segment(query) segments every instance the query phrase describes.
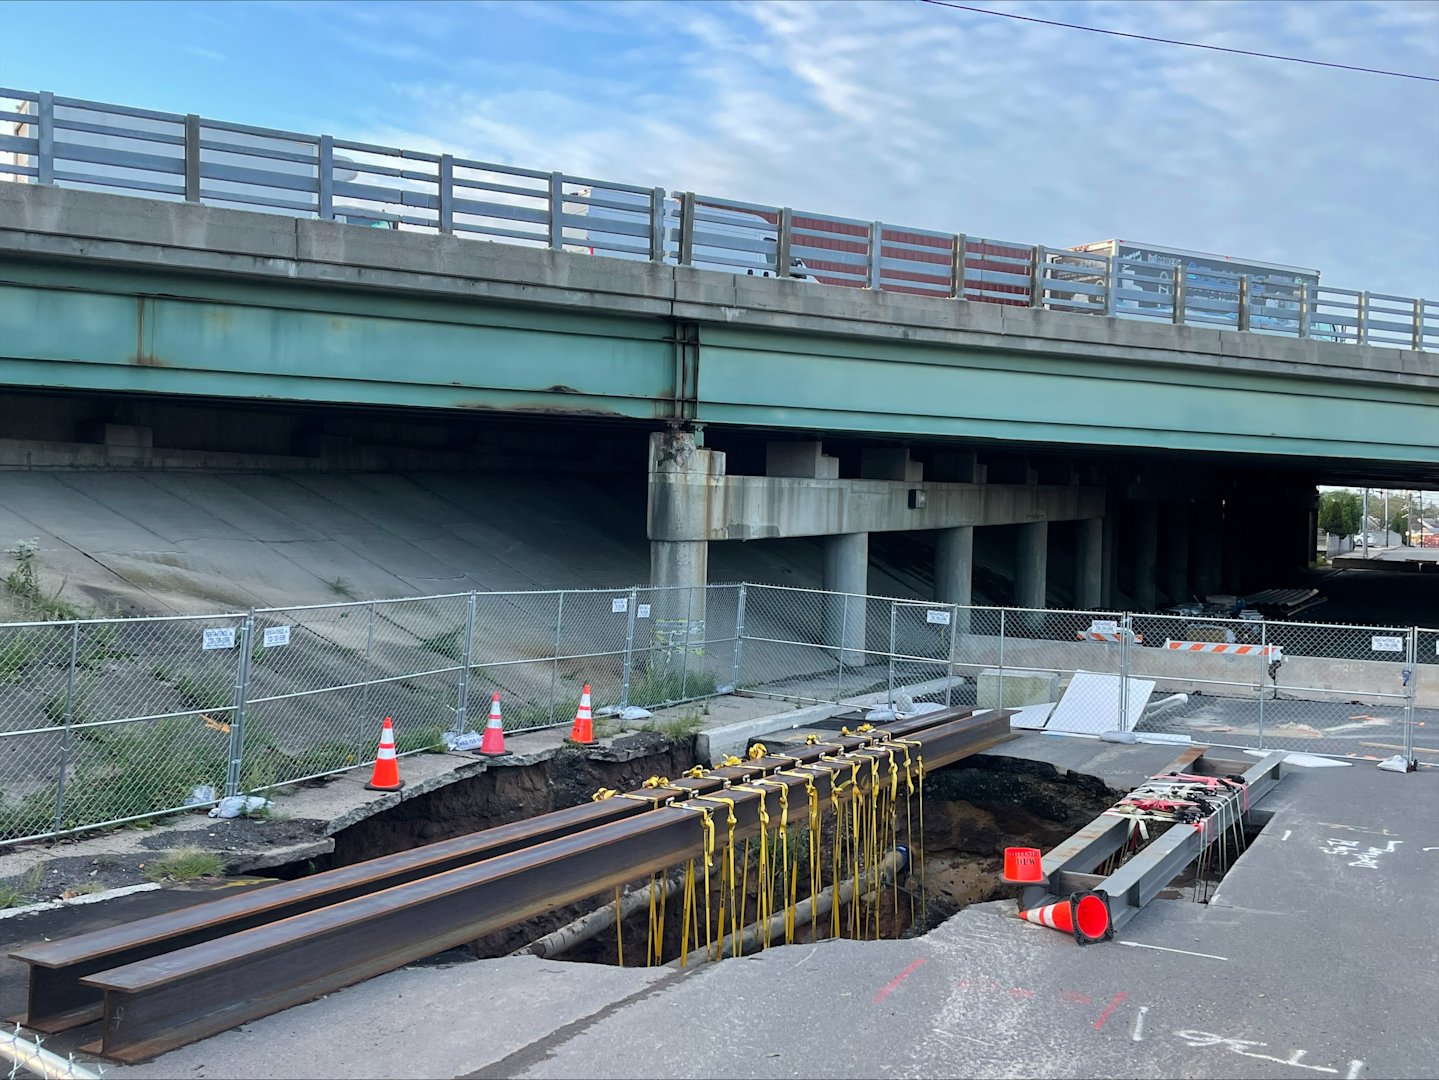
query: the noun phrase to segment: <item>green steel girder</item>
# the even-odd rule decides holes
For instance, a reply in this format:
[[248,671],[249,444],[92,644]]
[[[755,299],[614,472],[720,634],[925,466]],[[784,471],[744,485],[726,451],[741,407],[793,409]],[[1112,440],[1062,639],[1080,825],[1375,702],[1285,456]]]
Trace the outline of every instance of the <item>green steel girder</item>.
[[1341,459],[1439,467],[1439,393],[1428,387],[1259,370],[1219,359],[1211,367],[1030,352],[710,324],[695,327],[662,317],[587,313],[467,299],[85,266],[12,258],[0,262],[0,385],[316,403],[339,403],[651,420],[677,418],[712,424],[857,434],[930,436],[1103,447],[1251,454],[1298,459]]

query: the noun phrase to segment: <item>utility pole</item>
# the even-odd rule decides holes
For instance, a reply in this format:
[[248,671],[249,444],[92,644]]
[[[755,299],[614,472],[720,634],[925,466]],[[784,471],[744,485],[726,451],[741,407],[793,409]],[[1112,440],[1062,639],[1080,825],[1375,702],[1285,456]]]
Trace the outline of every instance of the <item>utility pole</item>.
[[1366,487],[1363,494],[1363,554],[1366,559],[1369,557],[1369,539],[1370,529],[1369,506],[1369,495],[1370,489]]

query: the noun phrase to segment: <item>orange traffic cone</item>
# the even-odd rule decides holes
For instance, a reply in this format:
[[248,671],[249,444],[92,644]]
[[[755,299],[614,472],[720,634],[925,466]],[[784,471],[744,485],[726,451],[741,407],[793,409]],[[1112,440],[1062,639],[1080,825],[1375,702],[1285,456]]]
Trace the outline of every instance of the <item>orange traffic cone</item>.
[[397,762],[392,719],[387,716],[384,721],[371,781],[365,785],[366,789],[381,791],[399,791],[404,785],[404,781],[400,779]]
[[591,689],[589,684],[585,684],[569,738],[573,742],[583,744],[590,744],[594,742],[592,723]]
[[505,754],[504,735],[499,692],[493,692],[492,705],[484,732],[479,753],[486,756],[499,756]]
[[1042,870],[1040,849],[1025,847],[1007,847],[1004,852],[1004,865],[1002,881],[1012,884],[1041,884],[1046,880]]
[[1074,935],[1080,945],[1112,938],[1114,933],[1111,921],[1108,898],[1102,891],[1071,894],[1067,899],[1043,907],[1018,912],[1020,918]]

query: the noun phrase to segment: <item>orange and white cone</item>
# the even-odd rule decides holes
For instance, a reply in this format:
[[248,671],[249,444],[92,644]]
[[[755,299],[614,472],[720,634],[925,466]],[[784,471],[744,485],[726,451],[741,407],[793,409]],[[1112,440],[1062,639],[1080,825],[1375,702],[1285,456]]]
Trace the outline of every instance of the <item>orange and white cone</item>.
[[594,742],[592,719],[591,689],[589,684],[585,684],[569,738],[573,742],[581,744],[590,744]]
[[1113,931],[1107,898],[1100,892],[1075,893],[1075,894],[1054,904],[1018,912],[1019,918],[1066,933],[1072,933],[1081,945],[1111,938]]
[[504,735],[499,692],[493,692],[492,705],[484,732],[479,753],[486,756],[499,756],[505,754]]
[[392,719],[385,717],[371,780],[364,786],[368,789],[379,791],[398,791],[405,785],[399,776]]

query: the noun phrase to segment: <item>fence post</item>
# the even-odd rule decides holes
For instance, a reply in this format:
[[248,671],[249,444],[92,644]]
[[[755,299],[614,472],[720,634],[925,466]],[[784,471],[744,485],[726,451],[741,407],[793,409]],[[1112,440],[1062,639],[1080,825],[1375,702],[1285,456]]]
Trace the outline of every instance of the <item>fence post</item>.
[[365,744],[370,727],[369,704],[371,687],[373,683],[374,651],[374,638],[376,615],[376,604],[372,601],[368,604],[367,635],[361,705],[358,720],[357,745],[357,761],[363,760]]
[[554,710],[557,692],[558,661],[560,656],[565,592],[561,590],[558,594],[556,621],[556,629],[553,653],[549,721],[552,725],[555,721]]
[[1045,248],[1041,245],[1031,247],[1030,294],[1030,308],[1044,308],[1044,268]]
[[951,274],[950,297],[959,300],[965,300],[965,287],[967,236],[963,234],[956,234],[953,239],[953,246],[951,256]]
[[627,622],[621,693],[619,705],[621,709],[627,708],[629,704],[629,694],[632,680],[637,599],[637,589],[630,589],[627,606]]
[[1408,634],[1407,661],[1402,674],[1405,693],[1403,751],[1406,762],[1415,760],[1414,739],[1415,720],[1414,716],[1418,674],[1417,651],[1419,632],[1418,627],[1410,627]]
[[1116,308],[1116,271],[1115,266],[1116,258],[1112,256],[1105,256],[1104,285],[1104,316],[1109,317],[1114,316]]
[[956,661],[956,655],[959,633],[959,605],[950,605],[951,624],[948,628],[949,645],[946,678],[946,707],[950,707],[952,703],[954,672]]
[[883,227],[882,222],[875,221],[870,224],[868,241],[867,262],[868,278],[867,287],[872,290],[877,290],[881,289],[882,273],[882,249]]
[[464,734],[467,729],[468,720],[467,716],[470,672],[473,656],[473,645],[477,600],[476,592],[472,590],[468,596],[463,651],[458,681],[454,733],[457,737]]
[[317,198],[317,217],[322,220],[332,220],[334,216],[333,197],[334,163],[333,136],[321,135],[319,139],[317,165],[318,191]]
[[681,207],[678,264],[682,266],[691,266],[693,262],[695,197],[694,192],[683,192],[680,196]]
[[442,154],[439,161],[437,182],[438,190],[438,229],[441,234],[448,235],[453,234],[453,155]]
[[1367,343],[1369,316],[1369,295],[1367,291],[1362,291],[1359,295],[1356,305],[1356,325],[1357,343],[1362,345]]
[[1412,349],[1418,351],[1423,349],[1424,328],[1423,323],[1423,315],[1424,301],[1420,299],[1414,299],[1413,307]]
[[741,670],[742,644],[744,637],[744,627],[747,593],[747,583],[740,582],[738,592],[736,614],[735,641],[733,657],[731,685],[737,691],[739,687]]
[[1172,322],[1175,326],[1185,324],[1186,308],[1186,277],[1184,268],[1176,265],[1173,269],[1173,288],[1172,297],[1173,303]]
[[37,111],[37,184],[54,185],[54,105],[52,92],[43,91],[38,94]]
[[563,173],[553,172],[549,175],[548,188],[549,231],[548,242],[551,250],[560,250],[563,246],[564,228]]
[[776,244],[776,276],[780,278],[791,278],[792,246],[792,208],[784,207],[779,210],[778,214]]
[[1299,287],[1298,308],[1298,329],[1297,336],[1302,339],[1307,338],[1310,332],[1311,302],[1310,297],[1310,287],[1308,283],[1301,283]]
[[248,692],[251,645],[254,628],[254,612],[252,608],[239,629],[239,655],[234,686],[230,736],[229,759],[226,782],[225,796],[233,796],[239,794],[244,751],[245,708]]
[[650,236],[649,240],[650,262],[662,263],[665,258],[666,228],[666,190],[660,186],[652,189],[650,197]]
[[1259,749],[1265,749],[1265,733],[1264,722],[1265,710],[1264,685],[1269,661],[1267,645],[1267,622],[1260,622],[1261,638],[1261,648],[1258,655],[1259,664],[1258,693],[1258,729]]
[[1237,327],[1240,332],[1248,332],[1251,328],[1251,310],[1250,279],[1249,275],[1245,274],[1240,277],[1238,285],[1238,298]]
[[63,814],[66,774],[70,749],[72,742],[72,727],[74,715],[76,670],[78,657],[79,623],[71,623],[71,640],[67,679],[65,709],[63,721],[64,727],[56,788],[56,804],[53,831],[58,832],[63,828]]
[[891,601],[891,610],[889,644],[887,705],[892,709],[894,705],[894,692],[895,660],[897,649],[896,637],[898,601]]
[[843,598],[843,603],[841,611],[841,624],[837,652],[837,682],[834,700],[837,705],[842,698],[845,658],[845,651],[847,640],[847,627],[849,602],[851,598],[849,593],[840,594]]
[[1119,715],[1116,727],[1121,732],[1125,731],[1128,715],[1130,652],[1134,638],[1132,627],[1132,613],[1126,612],[1122,614],[1119,636],[1119,672],[1120,678]]
[[997,707],[1004,708],[1004,649],[1006,628],[1005,609],[999,608],[999,641],[998,664],[999,676],[998,680],[999,686],[998,692]]
[[187,114],[184,121],[184,177],[185,201],[195,203],[200,202],[200,160],[201,156],[200,139],[200,117],[195,114]]

